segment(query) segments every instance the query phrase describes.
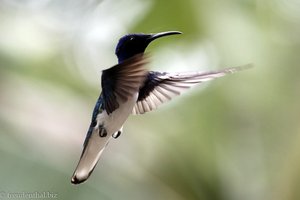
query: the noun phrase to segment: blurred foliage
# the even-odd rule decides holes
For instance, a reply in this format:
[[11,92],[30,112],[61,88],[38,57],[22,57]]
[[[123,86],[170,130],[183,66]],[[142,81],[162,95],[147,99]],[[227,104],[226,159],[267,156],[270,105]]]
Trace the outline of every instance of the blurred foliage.
[[[3,194],[18,192],[40,192],[47,191],[58,194],[58,199],[193,199],[295,200],[300,198],[300,128],[299,124],[300,114],[300,77],[300,3],[296,0],[285,0],[264,1],[242,0],[210,1],[204,0],[171,1],[145,0],[98,1],[18,0],[0,0],[0,144],[1,163],[0,168],[0,199],[8,199]],[[207,70],[253,63],[253,69],[219,79],[195,88],[156,111],[145,115],[130,117],[125,126],[125,132],[119,139],[111,142],[90,179],[82,185],[74,186],[70,184],[70,177],[77,163],[94,104],[100,92],[100,76],[102,70],[116,63],[114,49],[119,37],[130,32],[157,32],[177,29],[185,34],[158,40],[149,46],[153,61],[149,67],[161,71],[169,70],[176,71]]]

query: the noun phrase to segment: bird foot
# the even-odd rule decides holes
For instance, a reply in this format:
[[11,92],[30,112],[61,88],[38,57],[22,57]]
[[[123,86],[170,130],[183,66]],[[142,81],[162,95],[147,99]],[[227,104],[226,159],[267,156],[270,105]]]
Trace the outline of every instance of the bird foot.
[[116,132],[112,135],[113,138],[116,139],[121,135],[121,131],[120,130]]
[[102,137],[106,137],[107,136],[107,132],[105,128],[103,126],[99,126],[99,136]]

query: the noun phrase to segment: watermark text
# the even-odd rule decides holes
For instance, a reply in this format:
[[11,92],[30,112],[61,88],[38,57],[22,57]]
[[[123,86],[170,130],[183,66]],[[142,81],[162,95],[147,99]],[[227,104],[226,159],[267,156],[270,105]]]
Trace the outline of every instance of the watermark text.
[[48,191],[38,191],[28,192],[24,191],[16,192],[4,191],[0,191],[0,200],[5,199],[56,199],[58,198],[58,194],[54,192]]

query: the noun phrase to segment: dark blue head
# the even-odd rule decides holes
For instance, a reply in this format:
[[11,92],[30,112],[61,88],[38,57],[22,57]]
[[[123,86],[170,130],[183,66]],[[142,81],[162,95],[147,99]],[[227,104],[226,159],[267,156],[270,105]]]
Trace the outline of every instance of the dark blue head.
[[167,31],[169,32],[164,32],[153,34],[131,34],[123,36],[119,41],[118,45],[117,45],[115,53],[118,58],[119,63],[137,54],[144,53],[145,50],[148,45],[154,40],[161,37],[171,35],[177,34],[181,34],[181,32],[175,31]]

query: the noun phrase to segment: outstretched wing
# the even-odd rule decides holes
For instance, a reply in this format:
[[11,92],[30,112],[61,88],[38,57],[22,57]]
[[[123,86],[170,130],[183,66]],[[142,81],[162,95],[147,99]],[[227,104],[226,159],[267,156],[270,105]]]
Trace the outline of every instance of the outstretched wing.
[[104,102],[104,108],[108,114],[112,113],[116,109],[119,107],[119,102],[126,102],[130,96],[134,95],[135,92],[137,92],[145,80],[147,71],[144,67],[147,62],[144,56],[140,54],[128,59],[121,63],[103,71],[101,85],[102,83],[102,91]]
[[159,106],[164,103],[170,100],[174,97],[180,95],[184,91],[197,84],[200,83],[224,76],[224,75],[233,73],[250,67],[250,65],[245,65],[245,66],[226,68],[218,71],[214,71],[202,73],[198,72],[182,73],[171,73],[149,72],[145,81],[144,86],[140,90],[138,100],[133,110],[132,114],[142,114],[154,110]]

